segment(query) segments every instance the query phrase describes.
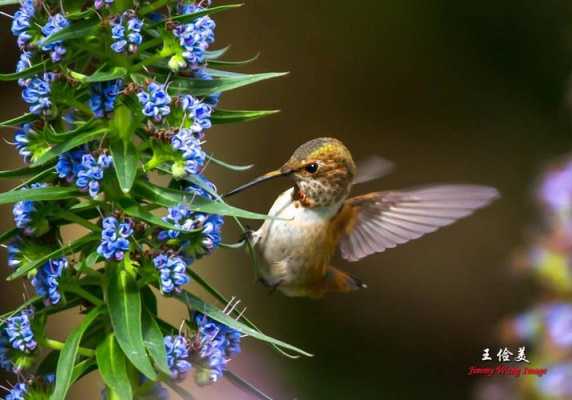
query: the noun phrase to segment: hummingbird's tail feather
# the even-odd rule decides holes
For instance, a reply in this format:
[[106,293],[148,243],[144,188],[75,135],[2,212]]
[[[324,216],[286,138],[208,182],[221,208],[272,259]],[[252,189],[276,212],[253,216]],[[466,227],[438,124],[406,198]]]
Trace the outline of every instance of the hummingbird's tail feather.
[[367,288],[367,285],[357,278],[330,265],[327,269],[326,274],[323,280],[311,288],[311,297],[321,297],[327,293],[346,293],[355,291],[361,289]]

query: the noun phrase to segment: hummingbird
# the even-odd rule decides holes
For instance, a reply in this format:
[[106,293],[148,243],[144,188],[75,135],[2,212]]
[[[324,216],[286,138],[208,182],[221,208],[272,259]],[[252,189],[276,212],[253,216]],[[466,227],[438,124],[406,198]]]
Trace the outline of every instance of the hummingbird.
[[331,265],[331,260],[338,249],[343,258],[352,262],[418,238],[467,216],[490,203],[500,195],[494,187],[462,184],[429,185],[408,190],[375,192],[349,197],[353,185],[375,179],[387,174],[393,164],[380,158],[374,158],[358,169],[348,148],[338,139],[325,137],[311,140],[298,147],[287,162],[278,169],[267,173],[227,193],[225,198],[266,181],[280,177],[290,177],[293,181],[293,186],[279,195],[267,214],[272,218],[266,220],[258,230],[250,233],[249,238],[257,254],[259,280],[288,296],[319,298],[326,294],[350,292],[367,287],[361,280]]

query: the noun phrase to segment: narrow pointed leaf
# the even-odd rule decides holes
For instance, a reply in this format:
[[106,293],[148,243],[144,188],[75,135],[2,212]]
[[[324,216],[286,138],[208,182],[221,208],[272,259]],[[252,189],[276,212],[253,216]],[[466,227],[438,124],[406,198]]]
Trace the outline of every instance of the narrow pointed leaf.
[[84,132],[76,135],[71,138],[65,142],[57,145],[53,147],[48,151],[41,156],[32,166],[36,166],[41,165],[56,158],[58,156],[63,153],[71,150],[81,145],[97,139],[101,137],[109,131],[108,128],[101,128],[96,130]]
[[170,369],[167,363],[167,356],[164,342],[164,338],[160,328],[154,317],[146,307],[143,308],[143,317],[142,319],[144,343],[149,353],[157,368],[166,375],[170,375],[171,373]]
[[273,344],[280,347],[308,357],[313,357],[313,355],[292,345],[266,335],[256,330],[249,327],[241,322],[237,321],[223,312],[219,309],[205,302],[187,291],[174,295],[191,309],[202,313],[208,316],[218,322],[226,325],[244,334],[259,340]]
[[21,71],[7,74],[0,74],[0,81],[11,81],[15,80],[29,77],[42,71],[47,67],[47,61],[43,61]]
[[87,359],[78,363],[73,367],[72,378],[72,383],[74,383],[97,368],[96,362],[92,359]]
[[265,400],[274,400],[269,396],[267,395],[255,386],[230,370],[225,370],[224,375],[230,382],[239,388],[251,394],[260,399]]
[[244,4],[227,4],[229,5],[224,5],[207,8],[196,12],[184,15],[175,16],[170,20],[180,23],[185,23],[183,24],[189,23],[200,17],[207,15],[211,15],[225,11],[238,8]]
[[7,242],[16,236],[19,232],[20,231],[16,228],[12,228],[12,229],[5,231],[0,234],[0,244],[3,244]]
[[84,333],[93,322],[102,312],[104,308],[98,307],[91,310],[84,318],[82,322],[68,337],[58,359],[56,374],[56,382],[54,392],[50,395],[50,400],[65,400],[66,395],[72,382],[74,368],[69,367],[75,364],[80,342]]
[[174,79],[168,90],[175,94],[191,94],[195,96],[207,96],[216,93],[220,93],[256,83],[260,81],[271,79],[286,75],[288,73],[261,73],[259,74],[239,74],[236,76],[232,76],[217,78],[211,80],[189,79],[178,78]]
[[135,184],[134,191],[137,195],[157,204],[164,207],[172,207],[182,203],[187,205],[192,210],[212,214],[231,216],[250,219],[272,219],[272,217],[262,214],[252,212],[233,207],[221,201],[213,201],[197,197],[191,198],[188,193],[183,192],[171,189],[163,188],[142,180],[138,180]]
[[28,113],[23,115],[1,122],[0,123],[0,127],[17,127],[22,124],[28,123],[34,121],[38,119],[37,115],[30,113]]
[[99,18],[92,18],[94,19],[85,20],[78,22],[74,23],[63,29],[49,36],[46,40],[42,40],[41,44],[45,46],[46,45],[62,40],[63,41],[72,39],[81,38],[91,33],[100,23]]
[[0,193],[0,204],[5,204],[14,203],[22,200],[47,201],[67,199],[77,197],[80,193],[78,189],[74,187],[46,187],[44,188],[40,188],[21,190],[11,191]]
[[[139,371],[152,380],[156,380],[157,375],[146,352],[142,331],[142,313],[141,296],[135,278],[123,268],[116,266],[113,268],[108,268],[108,274],[107,299],[110,318],[116,335],[116,339],[124,353],[131,362]],[[129,262],[124,259],[124,264]]]
[[34,167],[27,167],[11,170],[0,171],[0,179],[21,178],[34,175],[43,172],[47,168],[52,168],[44,165],[40,166]]
[[167,229],[179,231],[183,231],[185,230],[172,224],[168,223],[164,221],[159,217],[153,214],[142,207],[134,201],[120,201],[120,205],[122,206],[124,212],[128,215],[132,217],[146,222],[155,226],[161,227]]
[[88,83],[92,83],[109,81],[113,80],[120,79],[126,76],[128,72],[126,68],[120,67],[116,67],[109,71],[99,71],[85,78],[84,82]]
[[2,6],[18,4],[20,3],[20,0],[0,0],[0,6]]
[[205,52],[205,58],[208,60],[215,60],[217,59],[226,53],[230,48],[230,46],[226,46],[226,47],[220,49],[208,51]]
[[214,124],[220,124],[240,122],[244,122],[253,120],[261,118],[278,113],[281,110],[230,110],[218,109],[211,115],[211,122]]
[[237,171],[245,171],[251,169],[254,165],[255,164],[243,165],[237,165],[224,162],[216,158],[211,155],[207,155],[208,159],[212,162],[230,170]]
[[216,60],[212,60],[207,64],[214,66],[239,66],[248,64],[253,62],[259,58],[260,54],[261,53],[257,53],[256,55],[248,59],[236,61]]
[[125,356],[118,345],[113,334],[109,334],[100,345],[96,348],[96,359],[101,376],[105,384],[122,399],[129,400],[133,398],[133,393],[127,372]]
[[110,147],[113,160],[113,164],[120,187],[123,193],[129,193],[135,180],[137,174],[138,160],[138,153],[134,145],[131,141],[118,140],[111,141]]
[[98,235],[92,234],[85,236],[59,248],[52,252],[36,259],[18,268],[15,272],[8,276],[7,280],[13,280],[25,275],[27,272],[40,266],[50,259],[60,257],[60,256],[75,253],[85,245],[93,241],[98,240]]

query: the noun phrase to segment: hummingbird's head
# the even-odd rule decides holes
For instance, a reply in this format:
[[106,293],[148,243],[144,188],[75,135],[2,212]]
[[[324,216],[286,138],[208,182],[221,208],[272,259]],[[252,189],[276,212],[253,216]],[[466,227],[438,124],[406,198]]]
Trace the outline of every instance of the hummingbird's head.
[[268,173],[226,194],[228,196],[236,193],[261,182],[280,176],[291,176],[295,182],[295,195],[308,207],[322,207],[334,204],[342,200],[348,195],[356,170],[355,164],[347,147],[340,141],[334,138],[318,138],[309,141],[297,148],[289,160],[279,169]]

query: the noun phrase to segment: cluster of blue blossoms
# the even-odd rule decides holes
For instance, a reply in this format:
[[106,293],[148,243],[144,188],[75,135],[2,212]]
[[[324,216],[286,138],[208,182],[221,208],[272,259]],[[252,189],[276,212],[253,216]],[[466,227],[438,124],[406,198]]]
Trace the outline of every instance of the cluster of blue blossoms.
[[133,222],[128,219],[121,221],[112,216],[110,216],[103,219],[102,224],[101,242],[97,249],[98,254],[99,254],[107,260],[122,260],[129,249],[129,239],[133,233]]
[[[214,30],[216,26],[214,21],[208,16],[203,16],[187,24],[181,24],[175,27],[173,34],[179,39],[179,43],[183,50],[182,56],[191,67],[195,68],[199,65],[204,64],[207,50],[210,45],[214,42],[215,38]],[[203,8],[193,4],[185,4],[180,7],[180,12],[185,15],[199,11]]]
[[28,389],[28,388],[27,384],[23,383],[18,383],[12,387],[7,395],[5,395],[4,399],[7,400],[25,400],[27,395]]
[[153,258],[153,263],[155,267],[159,272],[160,276],[160,286],[162,294],[170,294],[180,292],[183,286],[189,283],[190,279],[187,273],[187,264],[182,257],[170,254],[160,254]]
[[18,47],[23,50],[31,40],[33,36],[28,32],[34,22],[32,20],[35,14],[34,0],[23,0],[20,8],[14,15],[11,30],[12,34],[17,38]]
[[88,152],[85,148],[79,148],[60,155],[56,164],[56,172],[60,178],[65,179],[69,182],[75,181],[76,186],[83,192],[88,192],[92,198],[96,198],[100,190],[100,183],[104,176],[105,170],[111,166],[112,162],[112,157],[105,153],[101,153],[97,158],[92,154]]
[[167,336],[163,338],[167,356],[167,363],[171,371],[171,377],[175,380],[181,380],[185,378],[187,372],[191,369],[192,365],[189,361],[189,352],[190,346],[188,341],[184,336],[179,335]]
[[[42,33],[47,40],[52,35],[60,31],[65,28],[70,24],[68,20],[61,14],[56,14],[49,17],[47,22],[42,28]],[[57,62],[61,61],[66,52],[65,48],[63,45],[63,41],[55,41],[51,43],[46,44],[41,47],[43,51],[48,52],[52,61]]]
[[37,295],[43,297],[48,305],[51,305],[59,303],[61,299],[61,294],[59,289],[60,285],[60,279],[64,272],[68,266],[68,260],[64,257],[60,258],[49,260],[40,267],[38,269],[31,281],[32,284],[35,289]]
[[141,34],[141,31],[143,27],[143,21],[136,17],[135,13],[131,10],[130,10],[123,13],[120,17],[113,20],[112,23],[112,35],[113,43],[110,45],[112,50],[117,53],[122,53],[127,50],[129,53],[133,53],[137,52],[139,46],[142,42],[143,38]]
[[[16,203],[13,208],[13,215],[16,226],[18,228],[26,235],[29,236],[33,235],[35,230],[34,221],[34,215],[38,210],[41,203],[29,200],[23,200]],[[34,183],[30,185],[30,188],[35,189],[40,188],[44,188],[48,186],[46,183]]]
[[40,114],[47,111],[51,108],[52,104],[50,97],[52,83],[57,77],[57,75],[53,73],[47,72],[43,74],[35,76],[25,81],[23,88],[22,95],[23,100],[29,105],[30,112],[34,114]]
[[207,370],[208,378],[207,384],[215,382],[222,377],[224,371],[229,361],[232,357],[240,352],[240,346],[241,336],[240,332],[225,325],[217,322],[200,313],[195,313],[194,320],[197,327],[197,332],[196,339],[199,363],[203,369]]
[[92,84],[90,88],[91,95],[89,101],[89,105],[96,118],[102,118],[107,114],[112,112],[115,107],[115,102],[123,86],[123,80],[111,80],[113,81],[101,82]]
[[30,320],[35,312],[30,308],[25,310],[7,319],[4,325],[2,333],[12,348],[25,353],[29,353],[36,349],[37,345],[32,330]]
[[171,110],[170,106],[171,98],[167,93],[166,86],[153,82],[148,85],[147,90],[141,90],[137,95],[140,102],[143,107],[142,111],[145,116],[152,118],[157,122],[159,122],[166,116],[170,114]]

